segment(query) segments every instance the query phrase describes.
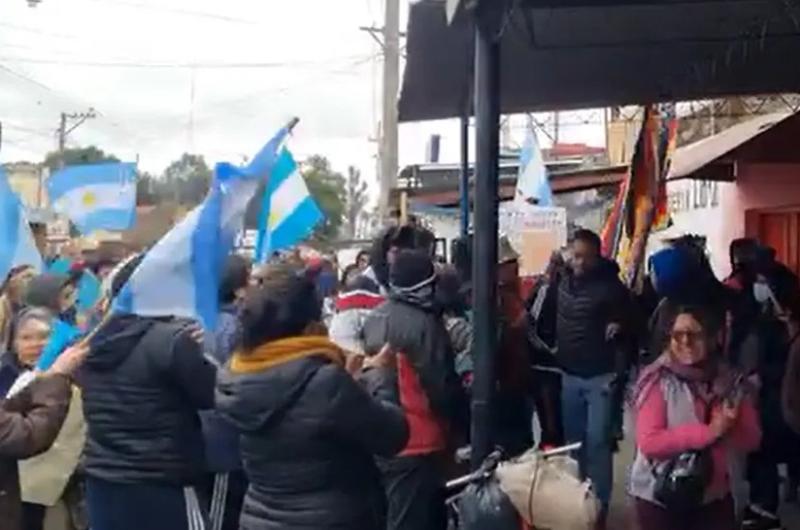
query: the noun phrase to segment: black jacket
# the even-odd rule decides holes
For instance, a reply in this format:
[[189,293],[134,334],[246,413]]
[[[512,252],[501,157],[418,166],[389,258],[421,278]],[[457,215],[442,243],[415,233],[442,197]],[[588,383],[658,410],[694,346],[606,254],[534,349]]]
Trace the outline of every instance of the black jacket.
[[241,432],[241,448],[244,467],[250,481],[240,520],[242,530],[301,529],[321,529],[382,530],[385,526],[385,504],[379,476],[372,455],[392,456],[403,447],[408,436],[406,423],[401,411],[395,406],[375,400],[344,370],[321,357],[305,357],[254,374],[234,374],[227,370],[220,372],[217,389],[217,410]]
[[619,269],[615,262],[603,258],[594,269],[579,277],[570,272],[566,273],[559,284],[556,325],[557,358],[560,365],[567,373],[581,377],[592,377],[615,372],[618,368],[618,342],[606,340],[606,329],[609,324],[616,323],[624,326],[628,319],[629,303],[628,291],[619,279]]
[[[432,307],[422,307],[390,295],[390,299],[378,307],[366,319],[363,332],[366,354],[375,354],[387,343],[407,357],[414,369],[433,413],[457,429],[465,429],[466,405],[464,392],[455,369],[455,361],[451,343],[442,315]],[[394,393],[396,403],[400,404],[400,390],[395,381],[384,381],[383,385]],[[396,377],[396,371],[384,371],[383,375],[391,374]],[[374,389],[375,384],[369,386]]]
[[82,388],[83,405],[87,426],[87,440],[84,456],[87,475],[109,481],[124,483],[155,482],[179,485],[193,483],[204,471],[203,437],[197,411],[213,407],[216,368],[204,358],[199,344],[189,336],[185,324],[158,319],[132,316],[118,316],[109,321],[92,340],[90,352],[79,375]]

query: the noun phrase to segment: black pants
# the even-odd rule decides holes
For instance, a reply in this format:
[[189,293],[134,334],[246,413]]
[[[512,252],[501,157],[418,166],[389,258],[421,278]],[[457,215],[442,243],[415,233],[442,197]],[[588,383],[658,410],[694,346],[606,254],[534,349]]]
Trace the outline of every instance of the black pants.
[[188,486],[184,487],[155,483],[115,483],[91,477],[86,479],[87,491],[87,500],[90,523],[92,530],[207,530],[207,517],[199,501],[196,488]]
[[242,470],[232,472],[212,474],[206,477],[202,489],[202,500],[205,504],[206,511],[209,515],[209,530],[238,530],[243,501],[248,487],[248,480]]
[[43,530],[46,507],[42,505],[27,503],[22,503],[22,512],[23,530]]
[[553,371],[533,368],[533,386],[532,390],[536,411],[541,429],[541,436],[540,445],[544,446],[557,447],[564,445],[564,437],[561,407],[561,375]]
[[444,478],[441,468],[439,455],[434,454],[425,456],[399,457],[391,459],[378,459],[378,465],[382,474],[387,500],[387,530],[444,530],[447,525],[445,502]]
[[750,502],[771,513],[776,514],[779,506],[779,493],[780,479],[778,470],[779,460],[772,452],[760,450],[748,456],[747,472],[750,486]]

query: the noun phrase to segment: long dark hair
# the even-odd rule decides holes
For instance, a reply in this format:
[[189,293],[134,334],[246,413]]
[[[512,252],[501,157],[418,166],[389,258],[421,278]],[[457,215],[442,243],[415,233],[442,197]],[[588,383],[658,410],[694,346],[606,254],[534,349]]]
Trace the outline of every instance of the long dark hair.
[[240,317],[242,326],[242,345],[245,350],[250,350],[265,343],[302,334],[308,325],[321,319],[321,305],[314,282],[299,268],[286,264],[266,265],[262,274],[260,288],[248,294]]

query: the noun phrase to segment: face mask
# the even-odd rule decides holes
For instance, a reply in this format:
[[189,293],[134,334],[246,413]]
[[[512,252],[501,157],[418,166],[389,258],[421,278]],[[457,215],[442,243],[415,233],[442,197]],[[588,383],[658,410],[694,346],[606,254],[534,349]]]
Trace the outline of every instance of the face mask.
[[761,282],[757,282],[753,284],[753,294],[756,301],[760,304],[764,304],[771,300],[772,292],[768,284]]

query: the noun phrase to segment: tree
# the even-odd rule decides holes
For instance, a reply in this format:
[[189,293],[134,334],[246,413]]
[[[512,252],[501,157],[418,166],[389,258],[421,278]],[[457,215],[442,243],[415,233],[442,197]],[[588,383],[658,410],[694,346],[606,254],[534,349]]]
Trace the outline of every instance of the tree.
[[157,190],[157,182],[153,175],[147,172],[142,172],[140,171],[137,176],[137,197],[136,199],[137,205],[150,205],[157,204],[159,201]]
[[165,170],[161,181],[157,187],[157,195],[160,200],[173,202],[179,204],[193,206],[199,204],[206,197],[212,178],[212,172],[202,155],[184,153],[179,159],[171,163]]
[[346,207],[345,216],[347,237],[351,238],[355,238],[357,233],[360,220],[368,201],[367,183],[362,180],[361,173],[356,167],[349,166],[346,187]]
[[313,240],[324,244],[332,241],[337,238],[345,216],[346,194],[345,177],[333,170],[327,158],[319,155],[312,155],[302,165],[301,173],[305,180],[310,193],[325,215],[325,219],[316,229],[313,236]]
[[[69,148],[64,150],[63,155],[64,167],[76,165],[82,165],[106,162],[119,162],[120,160],[115,156],[95,146],[90,146],[79,148]],[[62,156],[58,151],[54,151],[47,154],[43,164],[53,172],[61,168],[61,164]]]

